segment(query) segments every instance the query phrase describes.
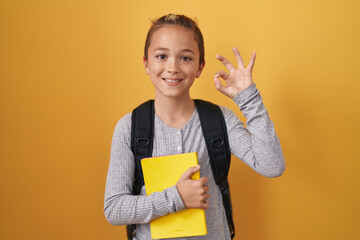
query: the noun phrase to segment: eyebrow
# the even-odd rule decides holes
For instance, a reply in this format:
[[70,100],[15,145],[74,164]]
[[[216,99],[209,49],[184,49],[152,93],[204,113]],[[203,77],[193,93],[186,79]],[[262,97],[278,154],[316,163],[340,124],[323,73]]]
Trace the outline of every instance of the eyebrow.
[[[167,48],[157,48],[152,51],[169,51],[169,49]],[[181,51],[185,52],[189,52],[194,54],[195,56],[195,53],[190,49],[184,49]]]

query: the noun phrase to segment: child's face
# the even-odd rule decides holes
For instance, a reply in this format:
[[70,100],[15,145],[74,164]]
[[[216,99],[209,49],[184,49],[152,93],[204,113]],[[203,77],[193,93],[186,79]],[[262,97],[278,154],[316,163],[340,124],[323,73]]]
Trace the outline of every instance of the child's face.
[[199,77],[204,67],[204,63],[199,66],[199,51],[197,43],[194,38],[192,30],[176,25],[165,25],[155,32],[152,37],[150,45],[148,49],[148,60],[144,59],[144,63],[147,75],[149,74],[156,91],[156,97],[180,97],[189,96],[189,90],[194,81],[194,79]]

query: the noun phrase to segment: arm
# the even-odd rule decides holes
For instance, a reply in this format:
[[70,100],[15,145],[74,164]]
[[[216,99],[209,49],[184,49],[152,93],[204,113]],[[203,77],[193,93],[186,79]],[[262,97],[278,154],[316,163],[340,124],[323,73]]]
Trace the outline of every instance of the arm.
[[131,113],[119,120],[115,128],[112,141],[110,161],[109,166],[106,183],[104,206],[104,212],[107,220],[113,225],[140,224],[147,223],[156,218],[162,216],[185,209],[185,207],[175,185],[161,192],[156,192],[148,196],[142,195],[133,196],[132,193],[135,165],[134,157],[130,147],[131,131]]
[[[260,94],[252,80],[252,71],[255,60],[256,54],[253,52],[249,65],[245,69],[243,61],[236,47],[233,50],[238,62],[238,70],[224,57],[217,55],[217,59],[221,61],[228,69],[230,73],[222,71],[216,73],[214,79],[217,89],[224,94],[234,100],[247,119],[247,130],[239,120],[237,116],[228,109],[222,108],[227,124],[231,152],[240,159],[257,172],[267,177],[276,177],[281,175],[285,169],[285,163],[279,139],[275,133],[274,126],[270,119],[267,111],[262,101]],[[219,77],[223,78],[226,82],[225,86],[221,84]]]
[[264,176],[269,177],[277,177],[281,175],[285,169],[285,163],[281,147],[280,142],[275,132],[274,126],[263,103],[259,92],[254,84],[247,88],[236,96],[233,100],[239,107],[247,119],[247,130],[237,116],[230,110],[226,108],[222,108],[224,116],[226,120],[230,145],[231,152],[254,170]]

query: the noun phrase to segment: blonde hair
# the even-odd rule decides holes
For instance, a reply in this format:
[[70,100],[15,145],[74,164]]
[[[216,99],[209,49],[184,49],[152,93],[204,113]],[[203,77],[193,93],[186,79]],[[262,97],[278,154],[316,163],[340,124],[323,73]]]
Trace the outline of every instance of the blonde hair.
[[152,25],[149,30],[146,38],[144,50],[144,56],[147,61],[148,59],[148,49],[150,45],[152,35],[159,29],[165,25],[178,25],[192,30],[193,31],[194,39],[196,40],[200,54],[199,60],[199,64],[202,64],[204,61],[204,54],[205,56],[204,47],[204,41],[203,36],[196,22],[192,19],[183,15],[172,14],[168,14],[161,17],[157,19],[152,21]]

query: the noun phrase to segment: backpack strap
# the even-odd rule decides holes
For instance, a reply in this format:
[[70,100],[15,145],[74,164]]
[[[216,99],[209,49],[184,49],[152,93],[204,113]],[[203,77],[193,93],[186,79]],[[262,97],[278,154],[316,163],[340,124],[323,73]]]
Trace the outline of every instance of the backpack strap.
[[131,145],[132,152],[134,153],[135,163],[135,175],[134,194],[139,195],[141,188],[144,184],[144,182],[141,164],[141,159],[147,157],[151,157],[153,149],[154,123],[154,117],[155,113],[154,108],[154,100],[149,100],[133,110],[132,114]]
[[[150,100],[138,106],[132,113],[131,138],[131,149],[134,155],[135,161],[135,170],[133,190],[133,195],[139,195],[141,188],[144,184],[144,180],[143,175],[141,164],[141,159],[147,157],[151,157],[153,149],[154,125],[154,118],[155,114],[154,105],[154,100]],[[127,225],[127,233],[128,239],[132,239],[136,232],[136,223],[131,225]]]
[[219,106],[203,100],[195,100],[196,105],[200,120],[202,129],[210,160],[211,166],[215,181],[220,188],[222,195],[223,204],[225,209],[226,215],[231,236],[231,238],[234,238],[235,232],[232,214],[232,208],[229,187],[228,180],[227,180],[230,164],[231,156],[225,120],[221,110]]

